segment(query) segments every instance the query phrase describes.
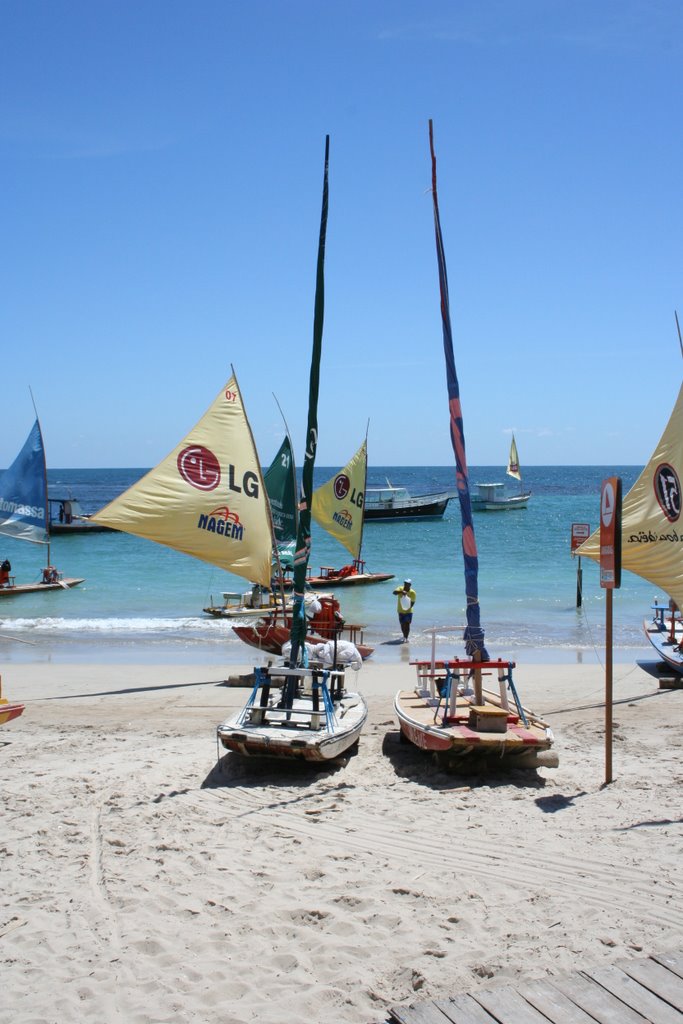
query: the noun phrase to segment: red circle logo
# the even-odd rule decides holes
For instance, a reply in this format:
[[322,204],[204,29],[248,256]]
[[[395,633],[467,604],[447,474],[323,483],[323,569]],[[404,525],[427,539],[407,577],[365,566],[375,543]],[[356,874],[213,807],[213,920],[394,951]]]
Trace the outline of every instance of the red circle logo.
[[350,481],[347,475],[341,474],[335,478],[334,485],[334,491],[335,497],[339,500],[343,500],[349,492],[350,486]]
[[220,465],[215,455],[208,449],[199,445],[187,446],[180,452],[177,459],[177,468],[182,478],[192,486],[203,491],[210,491],[216,488],[220,482],[221,476]]

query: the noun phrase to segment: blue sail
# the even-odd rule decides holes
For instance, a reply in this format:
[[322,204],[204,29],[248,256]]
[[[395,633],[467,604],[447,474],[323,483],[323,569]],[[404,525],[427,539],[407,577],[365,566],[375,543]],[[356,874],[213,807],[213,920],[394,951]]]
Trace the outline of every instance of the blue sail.
[[0,477],[0,534],[36,543],[46,543],[48,538],[47,525],[47,486],[44,447],[39,423],[37,419],[21,451],[10,467]]
[[434,148],[432,120],[429,124],[429,135],[432,166],[432,192],[441,306],[443,337],[450,419],[450,433],[456,464],[456,480],[461,516],[466,602],[466,626],[464,636],[466,653],[477,660],[488,661],[489,657],[484,644],[484,632],[480,622],[480,610],[478,594],[478,555],[472,513],[459,386],[454,357],[445,256],[440,222],[436,182],[436,160]]

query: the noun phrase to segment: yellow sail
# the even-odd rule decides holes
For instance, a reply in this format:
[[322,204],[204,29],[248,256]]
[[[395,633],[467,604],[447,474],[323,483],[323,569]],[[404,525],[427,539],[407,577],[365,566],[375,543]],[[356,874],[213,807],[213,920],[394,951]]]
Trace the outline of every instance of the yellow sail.
[[513,433],[507,470],[507,475],[508,475],[521,481],[521,473],[518,454],[515,439]]
[[356,453],[346,466],[329,481],[314,491],[312,503],[312,516],[325,530],[346,547],[355,559],[360,556],[363,526],[363,509],[367,462],[367,450],[365,440]]
[[152,540],[264,585],[269,585],[271,576],[272,531],[269,506],[257,453],[236,380],[233,376],[198,423],[163,461],[129,489],[93,516],[93,520],[118,530]]
[[[672,414],[661,438],[647,466],[623,500],[622,507],[622,567],[651,582],[675,600],[679,607],[683,607],[683,524],[681,520],[683,471],[683,384]],[[574,553],[600,561],[600,537],[598,528]]]

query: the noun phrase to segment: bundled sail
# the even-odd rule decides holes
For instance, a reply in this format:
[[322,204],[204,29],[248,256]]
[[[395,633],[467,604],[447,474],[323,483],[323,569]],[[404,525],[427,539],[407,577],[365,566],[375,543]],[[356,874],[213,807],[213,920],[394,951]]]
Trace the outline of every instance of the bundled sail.
[[39,422],[37,418],[25,443],[12,465],[0,477],[0,534],[40,544],[48,542],[47,517],[47,485],[44,446]]
[[96,522],[168,546],[267,587],[271,581],[272,532],[269,504],[253,438],[235,375],[220,392],[205,415],[162,462],[138,482],[92,517]]
[[[682,384],[673,412],[654,452],[644,470],[623,500],[622,509],[622,567],[649,581],[667,593],[679,607],[683,607],[683,526],[681,522],[683,469],[683,388]],[[598,528],[576,551],[577,555],[600,561],[600,539]]]
[[511,444],[507,470],[507,474],[521,482],[522,478],[518,454],[515,439],[513,433]]
[[367,446],[365,441],[345,467],[326,483],[313,493],[312,516],[327,532],[341,543],[350,552],[354,559],[359,558],[361,549],[363,532],[363,509],[367,467]]
[[271,509],[274,537],[278,552],[280,566],[284,569],[293,569],[297,529],[297,492],[295,466],[290,438],[286,436],[270,467],[265,474],[265,485]]

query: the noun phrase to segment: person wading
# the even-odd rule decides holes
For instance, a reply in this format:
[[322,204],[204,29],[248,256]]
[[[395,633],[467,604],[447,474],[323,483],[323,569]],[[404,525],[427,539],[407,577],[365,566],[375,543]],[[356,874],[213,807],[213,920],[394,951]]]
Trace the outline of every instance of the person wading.
[[398,597],[397,608],[399,622],[403,636],[403,642],[407,642],[409,636],[412,619],[412,612],[416,598],[416,594],[412,587],[412,580],[406,579],[402,587],[397,588],[392,593]]

